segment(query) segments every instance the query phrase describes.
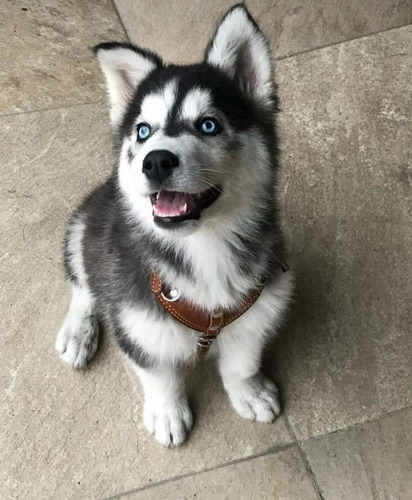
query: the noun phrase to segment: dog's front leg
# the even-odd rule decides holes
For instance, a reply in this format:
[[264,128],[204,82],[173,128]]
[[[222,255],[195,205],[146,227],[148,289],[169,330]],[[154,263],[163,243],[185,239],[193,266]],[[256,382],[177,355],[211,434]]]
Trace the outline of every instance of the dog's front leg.
[[145,400],[144,409],[144,423],[149,432],[155,435],[156,440],[165,446],[174,446],[182,444],[186,437],[192,426],[192,414],[190,410],[184,388],[184,382],[182,372],[179,368],[173,365],[157,365],[152,368],[141,368],[131,361],[133,370],[139,377],[144,393]]
[[220,354],[219,367],[224,386],[229,396],[231,403],[240,416],[246,419],[270,423],[279,415],[281,410],[278,398],[277,386],[260,371],[261,359],[264,341],[263,337],[249,335],[234,331],[223,332],[219,338],[219,350]]

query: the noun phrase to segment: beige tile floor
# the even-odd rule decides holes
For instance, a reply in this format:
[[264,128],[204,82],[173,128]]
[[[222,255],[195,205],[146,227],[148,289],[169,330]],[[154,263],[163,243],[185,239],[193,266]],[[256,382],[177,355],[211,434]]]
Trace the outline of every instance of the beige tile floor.
[[285,230],[300,285],[295,308],[268,356],[264,367],[280,385],[285,412],[273,426],[245,423],[232,412],[210,365],[203,366],[189,383],[196,419],[196,428],[187,444],[179,450],[164,450],[148,437],[141,424],[141,396],[119,360],[110,337],[106,336],[96,359],[85,372],[75,372],[62,365],[53,352],[54,337],[67,308],[68,296],[61,269],[61,238],[66,217],[82,196],[110,170],[113,161],[107,112],[103,99],[103,82],[89,48],[96,42],[130,37],[133,41],[160,51],[167,60],[191,61],[199,56],[216,19],[231,2],[116,0],[120,18],[109,0],[87,0],[22,2],[0,0],[0,109],[1,193],[0,316],[2,336],[0,359],[0,498],[37,499],[193,499],[237,499],[412,500],[412,334],[412,167],[411,148],[412,114],[412,4],[408,1],[289,2],[249,1],[248,6],[267,31],[277,55],[276,74],[283,108],[279,118],[283,144],[283,166],[280,189]]

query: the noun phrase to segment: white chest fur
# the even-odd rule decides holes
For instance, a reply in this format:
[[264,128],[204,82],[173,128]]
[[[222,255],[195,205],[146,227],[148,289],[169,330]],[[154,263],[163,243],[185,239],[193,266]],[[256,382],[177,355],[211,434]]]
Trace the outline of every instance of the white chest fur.
[[[156,318],[151,312],[138,307],[124,306],[120,316],[121,323],[131,340],[137,342],[146,353],[163,362],[176,362],[188,360],[195,352],[198,333],[184,326],[170,316],[163,319]],[[234,342],[253,352],[254,345],[260,346],[264,337],[274,333],[274,329],[281,319],[289,301],[292,288],[292,276],[288,273],[280,275],[279,279],[265,287],[260,297],[250,309],[234,322],[222,330],[212,351],[228,343]]]

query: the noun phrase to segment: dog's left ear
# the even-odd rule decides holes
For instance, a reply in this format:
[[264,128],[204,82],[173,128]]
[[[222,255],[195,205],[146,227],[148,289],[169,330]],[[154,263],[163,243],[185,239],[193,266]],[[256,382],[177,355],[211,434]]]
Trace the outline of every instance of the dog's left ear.
[[273,104],[272,61],[269,43],[244,5],[238,4],[229,10],[219,25],[213,38],[206,49],[205,60],[210,64],[218,67],[231,77],[240,87],[244,91],[251,94],[263,104],[268,105]]

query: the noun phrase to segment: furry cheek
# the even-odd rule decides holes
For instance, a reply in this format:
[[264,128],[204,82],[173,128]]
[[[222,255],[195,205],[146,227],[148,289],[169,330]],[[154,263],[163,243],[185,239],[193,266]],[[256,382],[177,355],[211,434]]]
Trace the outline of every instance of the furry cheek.
[[119,187],[128,206],[132,214],[137,217],[148,227],[153,227],[152,214],[152,209],[150,201],[148,197],[149,189],[145,178],[139,165],[141,165],[140,155],[136,156],[130,161],[130,146],[125,142],[122,149],[119,161],[118,174]]

